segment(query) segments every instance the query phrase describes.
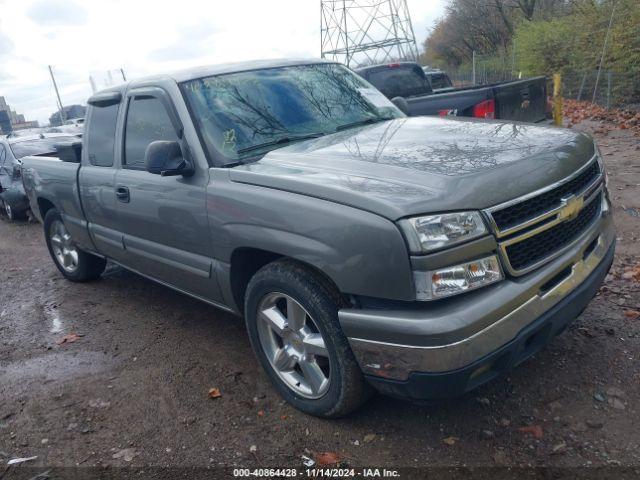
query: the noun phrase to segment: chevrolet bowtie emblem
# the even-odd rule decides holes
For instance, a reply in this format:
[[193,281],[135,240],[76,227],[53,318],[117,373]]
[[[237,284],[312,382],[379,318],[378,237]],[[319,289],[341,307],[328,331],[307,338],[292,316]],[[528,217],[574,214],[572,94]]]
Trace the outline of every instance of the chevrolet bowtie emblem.
[[575,218],[579,213],[582,209],[584,204],[584,196],[576,197],[574,194],[569,197],[563,198],[561,200],[561,208],[558,214],[558,218],[561,220],[569,220]]

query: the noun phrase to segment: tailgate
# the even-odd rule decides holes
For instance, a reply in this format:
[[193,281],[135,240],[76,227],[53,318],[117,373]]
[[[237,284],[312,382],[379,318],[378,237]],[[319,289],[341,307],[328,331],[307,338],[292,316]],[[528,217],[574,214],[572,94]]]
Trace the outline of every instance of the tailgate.
[[536,77],[498,85],[494,86],[494,91],[496,103],[496,118],[505,120],[509,120],[529,122],[538,122],[546,120],[546,77]]

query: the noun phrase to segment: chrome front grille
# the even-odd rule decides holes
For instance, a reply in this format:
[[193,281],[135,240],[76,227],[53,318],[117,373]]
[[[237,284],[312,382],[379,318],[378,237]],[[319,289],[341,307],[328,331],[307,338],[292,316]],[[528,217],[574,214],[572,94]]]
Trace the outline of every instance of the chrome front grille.
[[498,229],[502,231],[508,230],[527,221],[535,218],[560,206],[563,198],[581,193],[584,189],[594,182],[600,173],[598,162],[594,161],[582,172],[570,180],[558,186],[526,200],[492,212],[493,219]]
[[513,275],[521,275],[530,271],[545,263],[558,255],[586,230],[601,213],[603,192],[601,166],[595,156],[588,164],[570,177],[540,191],[489,209],[485,211],[497,237],[501,255],[507,271]]
[[572,242],[576,238],[591,224],[601,210],[601,192],[586,206],[580,212],[575,219],[560,223],[540,233],[505,247],[505,251],[511,267],[515,270],[519,270],[535,264],[547,257],[549,253],[561,249]]

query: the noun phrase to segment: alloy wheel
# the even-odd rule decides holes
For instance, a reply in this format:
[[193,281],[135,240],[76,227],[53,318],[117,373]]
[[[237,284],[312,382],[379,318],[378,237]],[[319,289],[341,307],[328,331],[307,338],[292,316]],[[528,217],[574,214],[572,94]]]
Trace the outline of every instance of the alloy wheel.
[[56,259],[60,265],[66,272],[71,273],[75,272],[78,267],[78,251],[63,223],[59,220],[54,220],[51,225],[50,230],[50,236],[51,246]]
[[320,330],[311,316],[296,300],[286,294],[273,292],[264,296],[258,307],[257,331],[261,346],[276,374],[293,391],[304,398],[315,399],[322,397],[329,389],[331,366],[329,354]]

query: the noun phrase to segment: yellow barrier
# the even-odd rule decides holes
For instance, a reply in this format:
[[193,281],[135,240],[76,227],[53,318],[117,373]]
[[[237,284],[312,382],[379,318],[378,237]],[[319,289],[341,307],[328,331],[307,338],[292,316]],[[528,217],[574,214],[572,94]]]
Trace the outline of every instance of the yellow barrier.
[[562,126],[563,122],[562,93],[561,74],[553,74],[553,118],[555,126]]

